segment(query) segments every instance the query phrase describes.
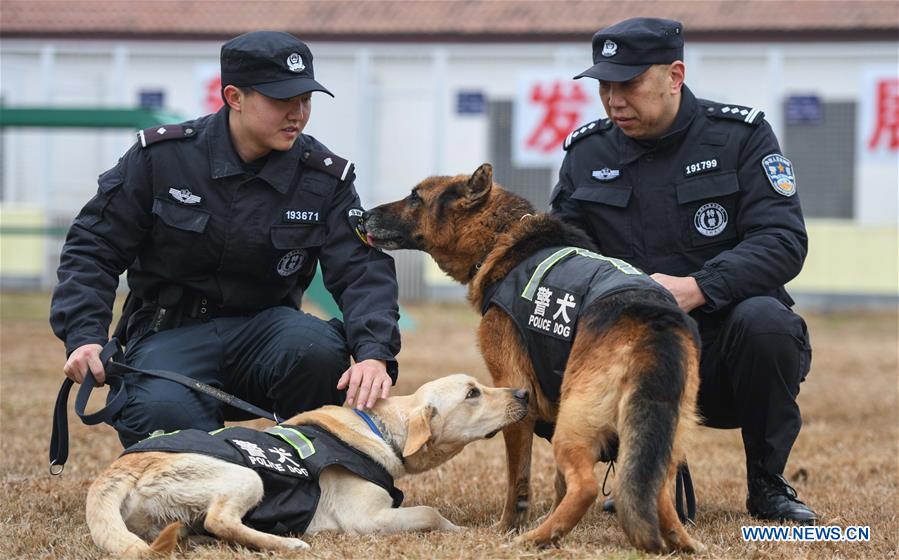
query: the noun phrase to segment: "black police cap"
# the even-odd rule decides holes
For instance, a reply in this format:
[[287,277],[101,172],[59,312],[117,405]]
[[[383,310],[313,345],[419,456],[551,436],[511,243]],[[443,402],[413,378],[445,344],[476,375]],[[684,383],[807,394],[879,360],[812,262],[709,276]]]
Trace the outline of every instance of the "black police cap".
[[683,25],[677,21],[654,18],[632,18],[615,24],[595,33],[592,40],[594,65],[574,78],[590,77],[599,80],[614,82],[625,82],[641,74],[653,64],[668,64],[677,60],[683,60]]
[[288,33],[271,31],[254,31],[239,36],[225,43],[221,49],[221,74],[222,86],[231,85],[242,87],[250,87],[266,96],[277,99],[286,99],[312,91],[320,91],[333,96],[331,92],[314,79],[313,58],[310,50],[304,43]]

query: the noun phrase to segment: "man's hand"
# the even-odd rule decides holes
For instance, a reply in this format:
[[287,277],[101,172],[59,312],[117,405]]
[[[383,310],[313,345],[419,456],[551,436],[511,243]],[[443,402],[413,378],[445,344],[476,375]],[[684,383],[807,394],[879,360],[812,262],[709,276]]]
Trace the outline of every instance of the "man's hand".
[[87,344],[77,348],[71,353],[64,367],[64,374],[70,379],[77,383],[81,384],[89,368],[97,382],[101,385],[105,382],[105,371],[99,356],[104,346],[97,344]]
[[681,277],[671,276],[659,273],[651,274],[651,278],[667,289],[674,297],[678,305],[683,311],[688,312],[705,304],[706,300],[694,277]]
[[354,364],[344,372],[337,384],[337,390],[347,389],[346,404],[351,407],[356,406],[357,409],[372,408],[379,398],[387,398],[392,384],[392,380],[386,371],[386,361],[368,359]]

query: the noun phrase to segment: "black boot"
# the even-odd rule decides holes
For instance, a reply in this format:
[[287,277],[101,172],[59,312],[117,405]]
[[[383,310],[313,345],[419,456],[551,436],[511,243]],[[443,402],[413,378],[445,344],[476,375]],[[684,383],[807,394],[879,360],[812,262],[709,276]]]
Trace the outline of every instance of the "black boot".
[[751,475],[748,481],[749,492],[746,502],[747,509],[752,516],[757,519],[775,521],[789,521],[804,525],[813,524],[817,521],[817,514],[797,498],[796,492],[781,475],[773,475],[765,473]]

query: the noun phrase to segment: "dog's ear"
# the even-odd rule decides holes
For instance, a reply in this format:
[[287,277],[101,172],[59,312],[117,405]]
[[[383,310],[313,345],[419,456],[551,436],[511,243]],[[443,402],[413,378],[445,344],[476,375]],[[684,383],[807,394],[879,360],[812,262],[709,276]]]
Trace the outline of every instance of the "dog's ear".
[[483,163],[472,175],[465,186],[464,195],[467,207],[474,206],[484,200],[491,189],[493,184],[492,172],[493,172],[492,166],[488,163]]
[[419,451],[431,438],[431,420],[436,413],[436,408],[430,405],[425,405],[414,410],[410,418],[407,432],[407,436],[403,452],[403,457],[408,457]]

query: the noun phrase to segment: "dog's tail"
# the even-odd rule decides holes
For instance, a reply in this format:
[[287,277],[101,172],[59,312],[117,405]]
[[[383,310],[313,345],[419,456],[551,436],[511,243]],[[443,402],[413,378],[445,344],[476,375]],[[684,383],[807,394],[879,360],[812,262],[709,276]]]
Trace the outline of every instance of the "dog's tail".
[[174,523],[164,528],[156,540],[150,545],[128,529],[122,515],[122,507],[128,495],[135,487],[139,474],[131,471],[109,469],[100,475],[91,486],[87,494],[86,507],[86,519],[93,540],[101,548],[119,557],[137,558],[150,556],[154,554],[171,552],[177,543],[178,531],[181,523]]
[[645,353],[632,372],[634,383],[622,400],[619,411],[620,469],[615,505],[620,522],[631,543],[637,548],[652,552],[662,552],[665,546],[659,529],[658,498],[666,479],[672,455],[673,444],[681,412],[681,400],[685,387],[688,344],[692,343],[684,326],[671,312],[656,308],[657,313],[641,314],[641,319],[646,319],[643,342],[653,351]]

